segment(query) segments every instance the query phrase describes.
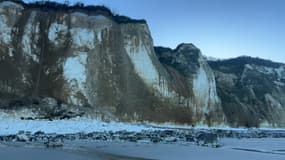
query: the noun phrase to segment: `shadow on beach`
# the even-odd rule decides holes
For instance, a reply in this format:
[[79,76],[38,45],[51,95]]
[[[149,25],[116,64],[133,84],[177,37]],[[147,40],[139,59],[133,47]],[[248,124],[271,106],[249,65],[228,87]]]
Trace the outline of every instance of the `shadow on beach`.
[[28,146],[16,144],[12,144],[14,145],[2,145],[0,148],[0,155],[1,159],[10,160],[14,160],[18,159],[25,160],[64,160],[62,159],[71,160],[148,160],[144,158],[131,157],[112,154],[107,153],[96,150],[90,149],[92,148],[77,149],[55,148],[56,149],[36,146]]

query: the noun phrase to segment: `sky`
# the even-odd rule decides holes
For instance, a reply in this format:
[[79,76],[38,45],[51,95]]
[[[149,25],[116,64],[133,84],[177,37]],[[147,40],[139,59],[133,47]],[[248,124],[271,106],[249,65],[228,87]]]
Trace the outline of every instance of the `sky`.
[[[80,0],[86,4],[102,4],[107,6],[116,13],[138,19],[145,19],[149,26],[155,45],[174,48],[181,43],[192,43],[198,47],[204,55],[211,57],[224,58],[229,58],[244,55],[263,58],[285,63],[285,0]],[[78,0],[69,0],[70,3],[78,2]],[[56,0],[62,2],[65,0]]]

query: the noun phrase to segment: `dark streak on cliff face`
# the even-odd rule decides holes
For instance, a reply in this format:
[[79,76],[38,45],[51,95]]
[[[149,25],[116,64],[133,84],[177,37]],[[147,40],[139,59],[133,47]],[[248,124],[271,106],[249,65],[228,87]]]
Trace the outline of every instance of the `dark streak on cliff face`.
[[[184,45],[182,44],[178,46],[177,47],[177,48],[173,50],[169,48],[161,47],[156,47],[154,48],[159,60],[165,67],[167,71],[170,75],[171,79],[173,85],[171,87],[178,93],[185,97],[191,97],[195,96],[193,94],[191,81],[186,80],[189,79],[193,79],[193,74],[196,74],[197,69],[200,67],[198,60],[200,52],[200,50],[194,46],[190,50],[189,48],[180,50],[180,48]],[[189,84],[186,83],[191,83]]]

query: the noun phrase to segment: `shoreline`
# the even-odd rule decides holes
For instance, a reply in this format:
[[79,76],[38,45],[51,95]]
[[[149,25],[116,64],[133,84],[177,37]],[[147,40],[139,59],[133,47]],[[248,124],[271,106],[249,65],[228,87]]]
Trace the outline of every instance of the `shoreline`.
[[[161,127],[150,124],[145,124],[114,122],[107,123],[98,120],[84,119],[58,120],[49,121],[47,120],[29,120],[7,119],[0,122],[0,157],[5,157],[5,160],[24,159],[59,160],[65,159],[74,160],[140,160],[161,159],[165,160],[182,159],[192,159],[210,160],[214,159],[225,160],[253,159],[266,160],[270,159],[279,160],[285,159],[285,129],[277,129],[251,128],[247,129],[243,128],[239,129],[235,128],[209,128],[205,127],[195,128],[182,128],[178,126],[162,125]],[[41,156],[48,157],[45,159]]]
[[24,142],[18,143],[13,142],[0,146],[0,156],[6,160],[23,159],[28,159],[33,160],[37,159],[46,160],[60,160],[64,159],[73,160],[144,160],[174,160],[172,159],[182,160],[191,158],[197,160],[210,160],[214,159],[225,160],[232,159],[230,160],[250,159],[269,160],[267,159],[282,160],[285,158],[285,152],[284,148],[285,144],[285,138],[254,138],[248,139],[226,138],[221,139],[223,146],[219,148],[204,147],[191,144],[171,143],[173,144],[156,143],[158,144],[150,143],[120,142],[109,142],[107,141],[103,142],[77,141],[73,141],[65,142],[64,148],[47,148],[43,146],[35,146],[31,144],[25,144]]
[[1,145],[0,148],[0,156],[5,158],[5,160],[12,160],[21,158],[22,159],[27,159],[34,160],[38,159],[45,160],[60,160],[64,159],[73,160],[79,160],[77,159],[84,160],[130,160],[150,160],[145,158],[140,158],[132,156],[126,156],[103,152],[98,150],[89,150],[85,149],[85,150],[80,149],[80,147],[71,149],[72,148],[47,148],[43,146],[39,146],[22,144],[15,144],[11,143],[9,144]]
[[68,119],[64,119],[60,120],[59,119],[43,120],[23,120],[19,118],[11,117],[3,117],[1,114],[0,123],[0,135],[5,135],[16,134],[20,131],[27,131],[33,133],[40,131],[47,133],[69,134],[82,132],[89,133],[95,132],[122,131],[140,132],[146,130],[186,130],[184,131],[193,130],[199,131],[218,130],[224,131],[243,132],[252,132],[256,131],[267,132],[271,131],[274,132],[285,132],[285,128],[237,128],[226,126],[215,126],[211,127],[205,126],[177,125],[179,124],[165,123],[159,124],[148,122],[140,122],[142,123],[134,122],[119,122],[113,121],[107,122],[97,119],[82,117]]

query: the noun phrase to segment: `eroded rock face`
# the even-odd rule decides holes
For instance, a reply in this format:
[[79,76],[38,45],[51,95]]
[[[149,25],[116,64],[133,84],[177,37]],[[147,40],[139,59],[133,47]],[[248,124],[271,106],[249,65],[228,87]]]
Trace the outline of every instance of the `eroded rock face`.
[[158,47],[155,48],[158,58],[165,68],[168,74],[169,83],[171,87],[179,97],[181,103],[187,106],[192,109],[193,114],[196,118],[195,122],[199,119],[203,119],[202,123],[209,124],[223,121],[223,115],[221,107],[219,98],[216,91],[216,86],[215,77],[205,58],[202,55],[199,49],[192,44],[180,44],[176,49],[172,50],[168,48]]
[[283,64],[261,59],[248,57],[239,57],[233,59],[218,61],[210,61],[209,64],[213,68],[216,78],[218,95],[221,98],[223,110],[229,123],[234,126],[259,127],[285,127],[285,86],[285,65]]
[[[123,120],[144,120],[162,122],[169,121],[188,124],[221,122],[220,113],[220,103],[215,90],[215,80],[210,69],[200,53],[192,55],[191,45],[185,45],[178,47],[176,60],[180,67],[167,66],[159,61],[155,53],[150,32],[146,23],[134,21],[119,21],[100,12],[88,12],[73,10],[52,10],[41,8],[36,8],[9,1],[0,2],[0,34],[0,55],[0,74],[1,102],[4,103],[20,97],[51,97],[70,105],[81,107],[88,106],[109,116]],[[188,62],[189,58],[193,64]]]

